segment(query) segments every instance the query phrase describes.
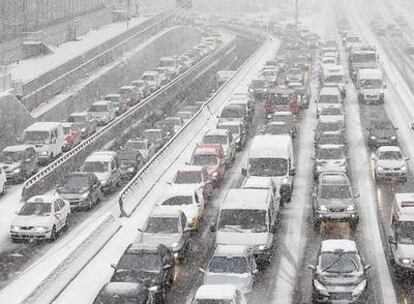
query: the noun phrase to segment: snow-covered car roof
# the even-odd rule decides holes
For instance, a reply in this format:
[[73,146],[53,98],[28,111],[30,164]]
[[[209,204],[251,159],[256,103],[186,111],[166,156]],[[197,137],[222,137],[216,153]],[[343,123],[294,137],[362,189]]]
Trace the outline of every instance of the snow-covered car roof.
[[229,132],[227,129],[209,129],[211,130],[207,130],[204,135],[204,136],[208,135],[207,136],[211,135],[212,136],[227,136]]
[[291,141],[291,137],[287,135],[288,136],[279,136],[275,141],[275,136],[270,134],[263,135],[258,135],[254,137],[249,151],[251,156],[256,158],[265,157],[280,157],[284,158],[290,155]]
[[138,296],[145,290],[145,286],[143,284],[132,282],[108,282],[103,288],[101,292],[102,293],[110,295],[120,295],[128,297],[129,296]]
[[199,172],[203,171],[203,168],[205,167],[193,165],[186,165],[188,166],[181,167],[181,168],[176,171],[179,172]]
[[211,300],[232,300],[234,296],[237,289],[235,286],[231,285],[220,285],[213,284],[209,285],[203,285],[199,287],[195,295],[195,299],[204,300],[202,299]]
[[50,131],[50,130],[61,126],[62,124],[59,122],[36,122],[34,123],[25,129],[25,131]]
[[361,69],[357,72],[359,72],[359,78],[362,79],[378,79],[382,80],[383,79],[381,71],[378,69]]
[[116,98],[120,98],[121,96],[121,94],[115,93],[111,93],[113,94],[109,94],[105,95],[105,98],[111,98],[115,97]]
[[161,197],[163,201],[169,198],[177,196],[193,196],[196,189],[198,189],[198,186],[194,185],[194,186],[189,185],[191,184],[171,184],[166,188]]
[[84,112],[75,112],[70,114],[70,117],[83,116],[87,116],[88,114],[86,111]]
[[127,86],[122,86],[121,85],[120,90],[131,90],[135,89],[135,86],[131,85],[125,85]]
[[380,146],[377,150],[377,152],[402,152],[400,147],[398,146]]
[[159,72],[155,71],[146,71],[141,75],[146,76],[146,75],[153,76],[159,74]]
[[5,147],[2,151],[7,152],[21,152],[27,149],[27,148],[34,147],[33,145],[12,145],[14,146],[9,146]]
[[221,209],[249,209],[266,210],[268,206],[267,205],[267,199],[270,192],[266,189],[230,189],[227,193],[221,205]]
[[334,252],[339,249],[339,250],[343,250],[345,252],[358,252],[355,242],[351,240],[343,239],[329,239],[331,240],[326,240],[322,241],[321,248],[321,252]]
[[214,252],[213,256],[224,256],[228,257],[235,256],[246,256],[249,254],[250,250],[248,246],[238,245],[217,245]]
[[273,187],[273,179],[270,177],[266,178],[262,177],[256,177],[252,176],[250,177],[246,177],[243,181],[241,187],[241,188],[246,189],[269,189]]
[[182,211],[175,209],[168,208],[161,206],[157,206],[151,213],[150,217],[174,217],[179,218]]
[[98,152],[94,152],[86,158],[85,162],[108,162],[112,160],[116,155],[116,152],[112,151],[96,151]]
[[339,88],[335,87],[329,87],[325,86],[323,87],[322,87],[319,93],[319,95],[340,95],[340,93]]
[[329,149],[335,149],[344,150],[343,146],[334,144],[323,144],[318,146],[318,150]]
[[219,126],[240,126],[241,128],[242,124],[240,121],[223,121],[225,122],[221,122],[216,125]]
[[321,183],[327,185],[327,184],[332,185],[338,185],[349,184],[349,181],[346,175],[347,174],[334,172],[330,173],[328,172],[326,173],[321,173],[320,177]]
[[319,118],[319,122],[322,123],[336,123],[340,122],[339,118],[337,117],[341,115],[321,115]]

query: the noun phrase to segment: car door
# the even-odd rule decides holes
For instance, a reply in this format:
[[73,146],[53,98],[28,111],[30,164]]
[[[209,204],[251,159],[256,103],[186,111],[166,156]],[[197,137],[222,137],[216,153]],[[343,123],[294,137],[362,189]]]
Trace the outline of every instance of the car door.
[[64,220],[62,211],[60,208],[59,203],[58,205],[58,200],[55,200],[53,204],[54,208],[54,220],[53,220],[56,227],[56,231],[58,231],[62,228],[63,224],[63,220]]

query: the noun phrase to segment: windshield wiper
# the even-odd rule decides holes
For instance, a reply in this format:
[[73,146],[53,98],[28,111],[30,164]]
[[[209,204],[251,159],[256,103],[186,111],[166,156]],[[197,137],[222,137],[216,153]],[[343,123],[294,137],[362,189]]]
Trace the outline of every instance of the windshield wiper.
[[322,272],[325,272],[331,268],[342,259],[343,255],[341,255],[343,254],[339,255],[337,259],[329,265],[322,270]]

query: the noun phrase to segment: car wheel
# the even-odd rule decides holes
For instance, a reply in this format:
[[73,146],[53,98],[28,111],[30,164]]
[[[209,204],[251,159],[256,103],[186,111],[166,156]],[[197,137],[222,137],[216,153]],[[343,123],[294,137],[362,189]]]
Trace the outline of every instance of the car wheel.
[[57,235],[56,226],[53,226],[50,238],[50,241],[55,241],[57,237]]

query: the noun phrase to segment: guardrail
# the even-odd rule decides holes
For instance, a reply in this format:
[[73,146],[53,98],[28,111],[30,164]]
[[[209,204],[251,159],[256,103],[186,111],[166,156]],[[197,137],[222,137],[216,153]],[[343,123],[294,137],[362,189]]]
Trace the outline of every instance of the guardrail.
[[50,254],[46,254],[43,258],[26,271],[17,279],[0,291],[0,303],[17,304],[43,304],[53,302],[65,288],[79,273],[99,252],[118,231],[121,227],[121,223],[117,217],[110,213],[106,213],[92,223],[85,227],[82,227],[82,232],[78,234],[71,241],[69,246],[64,245]]
[[205,58],[190,69],[180,75],[169,84],[164,87],[144,100],[139,104],[131,108],[126,112],[88,138],[79,145],[53,162],[26,181],[23,187],[22,194],[22,199],[25,200],[37,194],[46,192],[57,182],[61,180],[65,174],[79,169],[86,157],[93,151],[101,148],[107,143],[115,138],[134,123],[141,119],[145,119],[147,115],[161,109],[167,101],[171,100],[181,89],[191,84],[195,76],[211,64],[217,57],[221,56],[233,48],[237,42],[236,38],[229,43],[223,46]]
[[31,111],[45,101],[63,91],[67,84],[77,81],[101,66],[105,65],[114,60],[127,50],[133,47],[137,42],[136,40],[151,36],[175,15],[175,11],[162,13],[153,18],[147,20],[133,28],[114,38],[92,49],[81,55],[76,57],[61,65],[46,72],[40,76],[24,84],[23,91],[24,96],[22,102],[29,111]]
[[141,169],[131,181],[124,187],[119,196],[119,203],[121,215],[129,217],[141,203],[150,191],[160,179],[165,172],[186,148],[188,144],[202,129],[206,121],[213,117],[215,112],[222,106],[222,101],[215,98],[223,89],[223,88],[237,76],[237,72],[244,68],[260,50],[260,48],[250,55],[249,59],[242,64],[236,73],[231,77],[210,97],[196,113],[185,125],[185,126],[170,139]]

